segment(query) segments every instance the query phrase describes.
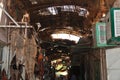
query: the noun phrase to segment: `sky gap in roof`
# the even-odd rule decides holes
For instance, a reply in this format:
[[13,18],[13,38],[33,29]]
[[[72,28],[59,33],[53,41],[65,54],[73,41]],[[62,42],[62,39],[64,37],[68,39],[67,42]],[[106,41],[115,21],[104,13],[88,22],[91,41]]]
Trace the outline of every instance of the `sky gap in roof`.
[[[62,11],[63,11],[66,12],[64,11],[69,12],[77,12],[79,16],[83,16],[87,17],[89,15],[89,11],[87,9],[83,8],[79,7],[81,6],[69,5],[66,5],[62,6],[56,6],[50,7],[43,9],[39,10],[39,14],[43,15],[57,15],[59,13],[58,8]],[[48,14],[46,14],[46,13],[47,13]]]

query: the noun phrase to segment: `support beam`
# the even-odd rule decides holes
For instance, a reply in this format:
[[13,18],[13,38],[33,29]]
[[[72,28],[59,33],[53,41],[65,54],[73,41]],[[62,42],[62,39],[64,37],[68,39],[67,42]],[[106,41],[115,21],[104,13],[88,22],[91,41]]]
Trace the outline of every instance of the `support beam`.
[[0,27],[4,27],[5,29],[5,27],[16,28],[32,28],[32,26],[28,26],[20,25],[22,26],[18,25],[19,26],[13,25],[0,25]]
[[1,8],[3,12],[14,22],[16,26],[20,26],[19,25],[9,14],[4,8],[0,6],[0,10]]

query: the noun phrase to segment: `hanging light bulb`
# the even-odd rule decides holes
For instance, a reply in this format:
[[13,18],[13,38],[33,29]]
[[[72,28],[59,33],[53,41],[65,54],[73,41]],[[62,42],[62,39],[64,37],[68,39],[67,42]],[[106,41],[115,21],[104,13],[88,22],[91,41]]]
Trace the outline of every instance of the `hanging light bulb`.
[[104,13],[103,12],[102,17],[105,17],[107,15]]

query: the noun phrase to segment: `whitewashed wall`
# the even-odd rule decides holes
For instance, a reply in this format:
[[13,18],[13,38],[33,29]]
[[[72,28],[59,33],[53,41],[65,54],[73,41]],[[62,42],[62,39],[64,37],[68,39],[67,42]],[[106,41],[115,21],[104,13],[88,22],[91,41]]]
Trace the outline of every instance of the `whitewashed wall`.
[[107,49],[106,52],[106,56],[107,70],[107,80],[120,80],[120,48],[115,48],[111,49]]

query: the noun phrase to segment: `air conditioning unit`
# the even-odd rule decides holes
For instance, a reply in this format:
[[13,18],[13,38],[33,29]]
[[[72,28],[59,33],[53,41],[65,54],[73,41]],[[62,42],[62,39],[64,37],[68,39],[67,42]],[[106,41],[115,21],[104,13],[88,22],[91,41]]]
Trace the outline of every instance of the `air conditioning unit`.
[[107,37],[106,35],[107,41],[107,43],[110,44],[120,44],[120,8],[111,8],[106,17],[106,33]]

